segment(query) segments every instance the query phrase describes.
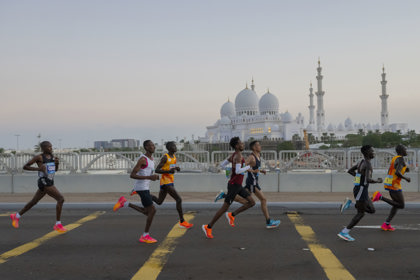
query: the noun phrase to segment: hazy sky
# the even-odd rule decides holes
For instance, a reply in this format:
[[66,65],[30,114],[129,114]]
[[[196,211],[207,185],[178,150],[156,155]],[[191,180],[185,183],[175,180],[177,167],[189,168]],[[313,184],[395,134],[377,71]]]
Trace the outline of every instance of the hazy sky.
[[247,1],[243,0],[179,1],[10,1],[0,0],[0,7],[0,147],[14,148],[16,141],[14,134],[20,134],[21,147],[32,147],[37,141],[36,135],[40,133],[55,144],[62,138],[62,147],[91,146],[94,140],[117,138],[128,138],[161,140],[204,135],[206,126],[214,123],[218,119],[221,105],[229,98],[233,100],[238,92],[254,77],[258,95],[262,95],[268,87],[280,100],[280,110],[296,114],[301,111],[308,122],[308,90],[310,80],[315,84],[317,60],[319,55],[323,68],[325,97],[326,123],[337,123],[350,116],[354,122],[378,123],[380,119],[380,75],[383,62],[387,71],[390,117],[390,122],[408,122],[410,127],[419,130],[420,70],[420,1],[322,1]]

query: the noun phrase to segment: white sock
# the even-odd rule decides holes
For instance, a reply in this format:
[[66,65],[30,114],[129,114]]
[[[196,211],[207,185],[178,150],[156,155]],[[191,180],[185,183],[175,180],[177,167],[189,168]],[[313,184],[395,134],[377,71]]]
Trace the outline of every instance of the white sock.
[[144,232],[143,235],[144,238],[146,236],[149,235],[149,232]]
[[16,213],[16,218],[19,219],[21,218],[21,215],[18,213]]
[[61,224],[61,221],[57,221],[56,224],[57,225]]
[[350,232],[350,228],[349,230],[346,226],[342,231],[344,233],[349,233]]
[[127,202],[129,201],[125,202],[123,207],[129,207],[129,202]]

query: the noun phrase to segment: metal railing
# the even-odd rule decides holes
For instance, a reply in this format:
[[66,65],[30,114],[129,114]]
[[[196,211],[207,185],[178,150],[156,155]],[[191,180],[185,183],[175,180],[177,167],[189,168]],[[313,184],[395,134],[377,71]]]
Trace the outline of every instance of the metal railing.
[[[347,149],[349,150],[341,149],[337,150],[296,150],[282,151],[278,153],[275,151],[263,151],[261,154],[262,164],[262,168],[274,171],[275,170],[289,171],[292,170],[323,170],[327,169],[332,170],[343,171],[349,168],[362,159],[362,155],[359,150]],[[89,152],[87,153],[58,153],[54,154],[60,159],[60,172],[77,173],[82,173],[106,171],[118,171],[129,172],[135,165],[142,152]],[[211,153],[204,151],[180,151],[176,153],[178,165],[183,172],[218,172],[218,164],[229,157],[233,151],[215,151]],[[21,153],[17,154],[0,154],[0,173],[19,173],[23,172],[23,166],[36,154],[26,153]],[[376,156],[372,161],[373,168],[384,170],[388,169],[391,158],[396,155],[394,149],[375,149]],[[413,170],[417,170],[420,157],[420,150],[409,149],[406,159],[407,165]],[[161,151],[157,151],[154,155],[155,164],[157,165],[166,152]],[[243,151],[245,157],[250,156],[250,151]]]

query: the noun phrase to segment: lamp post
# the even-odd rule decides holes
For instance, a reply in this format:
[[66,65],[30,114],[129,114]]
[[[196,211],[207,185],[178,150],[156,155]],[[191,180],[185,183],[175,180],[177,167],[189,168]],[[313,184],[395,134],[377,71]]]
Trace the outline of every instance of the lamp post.
[[19,137],[22,135],[18,134],[13,135],[16,137],[16,153],[18,153],[19,149]]

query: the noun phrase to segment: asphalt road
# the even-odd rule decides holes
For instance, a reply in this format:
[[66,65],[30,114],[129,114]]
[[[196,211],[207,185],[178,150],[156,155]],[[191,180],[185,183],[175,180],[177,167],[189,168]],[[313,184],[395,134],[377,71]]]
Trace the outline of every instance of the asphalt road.
[[[201,229],[202,224],[209,222],[216,209],[203,207],[192,213],[195,226],[177,238],[166,237],[177,221],[177,216],[172,204],[159,208],[150,232],[159,242],[155,244],[139,244],[138,239],[143,231],[145,217],[131,209],[122,209],[115,213],[105,205],[92,208],[79,206],[65,208],[62,219],[64,224],[73,224],[80,219],[98,211],[103,211],[92,220],[79,223],[78,227],[64,234],[51,237],[38,243],[36,247],[20,254],[16,248],[29,243],[51,232],[55,215],[54,210],[49,207],[34,208],[22,218],[19,229],[12,229],[8,215],[0,216],[0,253],[4,262],[0,264],[0,279],[131,279],[140,268],[151,265],[146,262],[157,249],[165,253],[159,255],[161,263],[157,279],[340,279],[340,270],[327,275],[328,265],[334,258],[353,279],[420,279],[420,232],[419,207],[408,208],[397,215],[393,224],[398,228],[395,232],[384,232],[374,227],[381,224],[386,216],[388,208],[384,205],[373,215],[366,215],[359,227],[350,232],[357,240],[351,243],[339,239],[336,235],[342,227],[348,223],[355,211],[351,209],[341,216],[335,208],[318,205],[312,208],[304,207],[300,204],[289,203],[286,207],[277,204],[271,207],[271,216],[283,221],[278,229],[265,229],[263,217],[259,209],[253,209],[238,215],[235,229],[229,226],[223,216],[213,228],[215,238],[211,240],[206,239]],[[285,212],[297,210],[305,229],[312,229],[314,233],[308,242],[297,229],[294,222]],[[164,241],[172,242],[173,252],[160,249]],[[332,253],[315,256],[319,247]],[[0,206],[0,215],[11,211],[10,204],[7,209]],[[3,253],[17,250],[18,255],[9,257]],[[147,276],[142,279],[153,279]]]

